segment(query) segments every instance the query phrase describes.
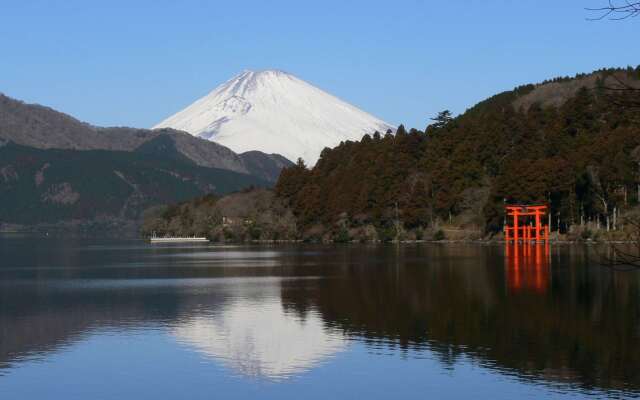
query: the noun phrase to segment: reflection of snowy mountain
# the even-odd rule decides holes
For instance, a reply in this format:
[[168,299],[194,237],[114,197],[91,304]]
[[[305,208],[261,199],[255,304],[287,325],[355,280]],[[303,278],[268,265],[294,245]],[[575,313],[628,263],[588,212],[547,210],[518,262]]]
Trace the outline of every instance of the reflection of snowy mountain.
[[229,367],[246,376],[279,380],[310,370],[324,360],[346,347],[346,340],[340,334],[329,332],[323,325],[322,321],[317,315],[310,313],[303,319],[296,315],[285,313],[277,293],[271,295],[248,298],[244,297],[231,303],[211,316],[197,316],[177,326],[173,333],[178,340],[191,346],[207,356],[220,360]]

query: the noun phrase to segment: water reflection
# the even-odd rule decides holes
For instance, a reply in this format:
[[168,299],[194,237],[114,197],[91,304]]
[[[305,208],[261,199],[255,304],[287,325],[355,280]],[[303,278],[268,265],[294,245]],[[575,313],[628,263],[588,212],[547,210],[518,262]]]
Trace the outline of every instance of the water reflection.
[[173,333],[178,340],[191,346],[208,357],[221,361],[230,368],[244,376],[279,380],[300,374],[309,370],[346,347],[346,341],[340,334],[325,327],[321,318],[313,312],[303,317],[284,312],[279,296],[279,287],[242,286],[239,290],[243,295],[209,315],[195,316],[179,324],[173,329]]
[[[410,360],[436,359],[444,369],[472,363],[497,376],[514,376],[526,384],[557,385],[587,393],[592,389],[632,394],[640,393],[640,281],[638,273],[616,272],[589,264],[587,249],[579,247],[513,246],[508,247],[463,245],[399,247],[370,246],[266,248],[216,247],[157,247],[117,245],[117,252],[106,245],[103,249],[74,244],[73,249],[35,243],[30,254],[22,242],[0,249],[6,261],[0,267],[0,371],[9,372],[31,358],[49,359],[56,351],[65,351],[105,328],[117,333],[154,329],[164,333],[183,353],[198,353],[249,381],[271,380],[283,385],[293,377],[305,375],[323,365],[331,366],[337,358],[350,359],[353,347],[364,346],[372,355],[368,363],[401,353],[406,362],[387,374],[402,376]],[[368,364],[359,366],[365,375]]]
[[531,243],[519,244],[507,243],[505,246],[505,264],[507,284],[507,288],[511,291],[515,292],[523,290],[533,290],[541,293],[546,292],[549,286],[551,277],[550,270],[550,245],[547,243]]
[[455,247],[405,249],[400,251],[401,267],[373,271],[365,264],[351,264],[342,270],[343,278],[306,282],[306,290],[283,290],[284,303],[303,313],[309,307],[319,310],[328,325],[342,329],[350,336],[364,339],[373,346],[385,346],[410,353],[424,349],[433,352],[445,366],[454,366],[464,354],[477,360],[484,366],[531,381],[549,381],[587,389],[604,388],[623,390],[640,388],[640,372],[633,366],[640,365],[640,317],[638,275],[624,275],[596,266],[590,266],[584,248],[559,248],[551,261],[552,269],[545,262],[549,256],[545,251],[525,253],[516,260],[506,260],[498,247]]

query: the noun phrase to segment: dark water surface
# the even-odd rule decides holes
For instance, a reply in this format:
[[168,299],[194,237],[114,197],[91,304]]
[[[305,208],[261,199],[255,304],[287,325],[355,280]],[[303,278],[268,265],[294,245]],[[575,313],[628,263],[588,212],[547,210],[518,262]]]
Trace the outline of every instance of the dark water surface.
[[260,398],[285,399],[356,398],[538,398],[637,397],[640,393],[640,273],[616,272],[589,263],[586,247],[574,246],[508,248],[476,245],[338,246],[266,246],[150,245],[140,241],[87,241],[0,236],[0,399],[237,399]]

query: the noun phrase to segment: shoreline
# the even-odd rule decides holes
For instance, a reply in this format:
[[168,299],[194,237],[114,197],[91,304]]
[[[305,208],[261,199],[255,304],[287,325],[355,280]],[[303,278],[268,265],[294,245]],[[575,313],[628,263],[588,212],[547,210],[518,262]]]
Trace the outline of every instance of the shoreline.
[[[141,235],[133,229],[110,229],[100,232],[92,231],[84,231],[80,229],[43,229],[43,227],[5,227],[0,229],[0,235],[13,236],[11,235],[30,236],[45,238],[101,239],[114,239],[118,238],[130,240],[140,240],[149,241],[150,237]],[[283,244],[329,244],[342,245],[365,244],[473,244],[484,245],[499,244],[506,245],[506,241],[502,239],[455,239],[433,240],[394,240],[390,241],[372,240],[363,241],[355,240],[343,242],[333,241],[320,241],[296,239],[284,239],[276,240],[218,241],[207,237],[209,244],[266,244],[270,245]],[[549,245],[570,245],[581,244],[585,245],[618,244],[637,244],[636,240],[559,240],[549,240]],[[537,245],[533,243],[520,243],[520,245]]]

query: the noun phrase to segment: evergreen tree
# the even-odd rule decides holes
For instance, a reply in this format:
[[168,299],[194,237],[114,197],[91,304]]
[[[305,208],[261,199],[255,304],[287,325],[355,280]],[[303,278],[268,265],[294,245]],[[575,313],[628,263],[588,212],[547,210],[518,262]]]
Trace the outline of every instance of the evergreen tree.
[[449,110],[446,110],[439,112],[437,116],[433,118],[429,118],[434,122],[431,124],[434,128],[439,129],[443,128],[449,124],[453,119],[451,112]]

